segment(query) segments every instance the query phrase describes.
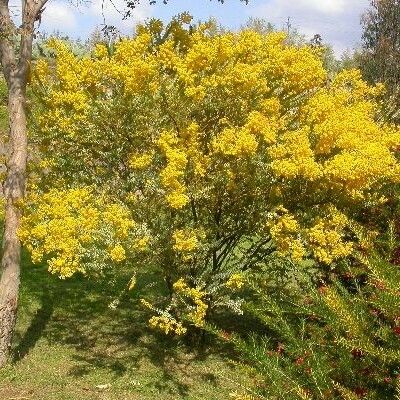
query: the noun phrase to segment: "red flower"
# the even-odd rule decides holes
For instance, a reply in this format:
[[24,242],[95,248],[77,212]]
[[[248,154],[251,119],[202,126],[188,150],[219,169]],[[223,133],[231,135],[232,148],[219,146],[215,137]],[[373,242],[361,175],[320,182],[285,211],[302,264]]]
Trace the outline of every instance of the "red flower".
[[358,387],[354,389],[354,392],[357,396],[362,397],[366,396],[368,392],[365,388]]
[[359,358],[363,357],[363,353],[362,350],[358,349],[353,349],[351,352],[352,356],[357,359],[358,358]]
[[304,362],[304,357],[300,357],[295,360],[295,364],[299,366],[303,364]]
[[400,336],[400,326],[395,327],[393,328],[393,332],[397,335]]
[[325,294],[328,288],[326,287],[328,286],[323,285],[318,288],[319,293],[323,295],[324,294]]
[[230,339],[232,335],[231,334],[231,333],[224,331],[222,331],[220,335],[223,339],[228,340]]

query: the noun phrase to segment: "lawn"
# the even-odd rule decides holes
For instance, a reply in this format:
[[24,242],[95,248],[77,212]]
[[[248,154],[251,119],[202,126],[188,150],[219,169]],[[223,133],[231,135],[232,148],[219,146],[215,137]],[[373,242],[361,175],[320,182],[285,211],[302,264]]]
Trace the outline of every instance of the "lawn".
[[0,399],[21,400],[29,399],[52,400],[70,399],[74,400],[87,399],[196,399],[209,400],[226,399],[249,379],[230,359],[234,356],[231,351],[210,337],[206,337],[206,343],[200,346],[189,346],[185,341],[166,337],[147,328],[148,312],[142,308],[138,300],[145,290],[156,290],[147,283],[152,281],[151,276],[144,276],[139,282],[137,291],[129,292],[122,296],[119,306],[114,309],[108,306],[119,296],[128,276],[122,274],[116,279],[105,278],[95,279],[77,277],[63,281],[49,274],[43,266],[34,266],[25,258],[23,265],[19,315],[13,350],[13,363],[0,371]]

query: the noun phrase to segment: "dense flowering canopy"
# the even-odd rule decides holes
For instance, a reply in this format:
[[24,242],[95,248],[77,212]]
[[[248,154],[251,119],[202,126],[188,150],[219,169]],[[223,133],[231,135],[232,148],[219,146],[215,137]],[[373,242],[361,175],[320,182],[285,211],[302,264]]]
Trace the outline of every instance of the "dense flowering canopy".
[[31,254],[33,262],[40,262],[46,257],[50,272],[58,274],[62,278],[69,277],[78,271],[85,273],[91,270],[98,270],[111,263],[119,263],[125,260],[127,256],[125,248],[130,252],[139,250],[137,243],[144,231],[133,221],[128,209],[121,204],[108,202],[106,198],[98,197],[91,188],[84,187],[79,189],[63,190],[53,189],[40,196],[33,194],[25,206],[27,213],[22,219],[19,234],[20,239],[24,242],[27,249]]
[[[49,43],[56,56],[55,61],[40,60],[34,69],[34,89],[42,101],[33,135],[44,155],[52,161],[40,180],[42,187],[64,184],[96,184],[130,208],[135,220],[146,223],[151,233],[152,258],[163,269],[167,282],[175,282],[182,276],[189,277],[187,282],[213,292],[241,286],[238,282],[240,273],[262,262],[263,256],[274,251],[298,261],[310,256],[320,263],[329,264],[350,254],[357,243],[349,228],[349,221],[357,217],[360,211],[386,201],[385,194],[390,186],[399,183],[400,167],[396,157],[400,134],[396,127],[380,123],[376,117],[379,106],[377,99],[383,88],[367,86],[357,70],[343,71],[330,81],[316,48],[288,44],[284,34],[277,32],[263,35],[247,29],[238,33],[216,33],[208,23],[187,31],[182,25],[161,36],[162,24],[153,22],[139,29],[136,37],[119,40],[112,51],[100,43],[90,56],[76,57],[64,42],[55,41]],[[126,249],[115,247],[110,254],[117,261],[124,258]],[[26,242],[35,226],[31,223],[22,236]],[[40,253],[49,251],[38,244],[31,249]],[[233,272],[239,275],[229,280]]]

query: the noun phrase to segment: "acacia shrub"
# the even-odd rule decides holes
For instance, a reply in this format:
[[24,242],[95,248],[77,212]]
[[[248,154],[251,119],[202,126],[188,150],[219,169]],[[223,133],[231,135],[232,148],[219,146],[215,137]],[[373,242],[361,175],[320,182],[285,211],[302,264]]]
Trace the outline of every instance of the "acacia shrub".
[[[147,246],[135,268],[157,267],[170,293],[168,312],[145,301],[163,320],[153,320],[153,324],[171,332],[181,317],[200,327],[213,306],[225,304],[240,312],[240,300],[231,290],[241,288],[244,275],[262,267],[268,255],[285,256],[299,263],[310,257],[324,270],[328,270],[363,244],[352,230],[352,221],[385,203],[398,183],[399,169],[397,154],[400,137],[397,127],[376,120],[382,87],[366,85],[357,70],[343,71],[330,81],[324,68],[319,48],[289,44],[284,33],[274,32],[264,35],[250,30],[216,33],[210,23],[187,27],[190,17],[183,14],[166,27],[157,19],[139,28],[134,38],[125,38],[116,44],[113,51],[100,44],[90,56],[76,56],[65,43],[53,41],[48,44],[55,52],[55,60],[39,59],[34,70],[33,90],[43,106],[35,110],[32,137],[46,166],[36,166],[37,200],[50,188],[90,185],[129,208],[133,219],[149,231]],[[35,233],[28,230],[25,237],[35,244]]]

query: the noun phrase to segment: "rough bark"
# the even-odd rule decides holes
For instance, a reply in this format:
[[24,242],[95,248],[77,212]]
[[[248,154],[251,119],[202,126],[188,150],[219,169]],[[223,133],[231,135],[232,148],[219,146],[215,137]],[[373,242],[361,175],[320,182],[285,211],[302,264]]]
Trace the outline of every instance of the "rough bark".
[[[0,368],[6,364],[9,355],[16,319],[20,279],[20,269],[21,245],[17,235],[20,219],[20,210],[17,203],[24,197],[25,188],[27,153],[27,125],[25,105],[26,101],[26,89],[32,52],[32,44],[34,32],[34,25],[46,0],[22,0],[22,25],[17,31],[10,17],[8,0],[0,0],[0,53],[4,76],[8,85],[9,136],[6,179],[3,186],[5,201],[5,215],[1,265],[2,267],[0,282]],[[18,54],[15,44],[15,39],[18,35],[20,39]]]
[[20,217],[20,211],[18,207],[18,201],[23,198],[25,186],[25,178],[27,151],[26,120],[25,109],[25,91],[18,78],[12,78],[9,94],[9,109],[10,131],[9,142],[10,152],[7,164],[7,177],[4,186],[5,204],[5,220],[2,250],[2,273],[0,281],[0,367],[6,363],[11,345],[12,335],[15,327],[20,279],[20,252],[21,246],[17,234]]

